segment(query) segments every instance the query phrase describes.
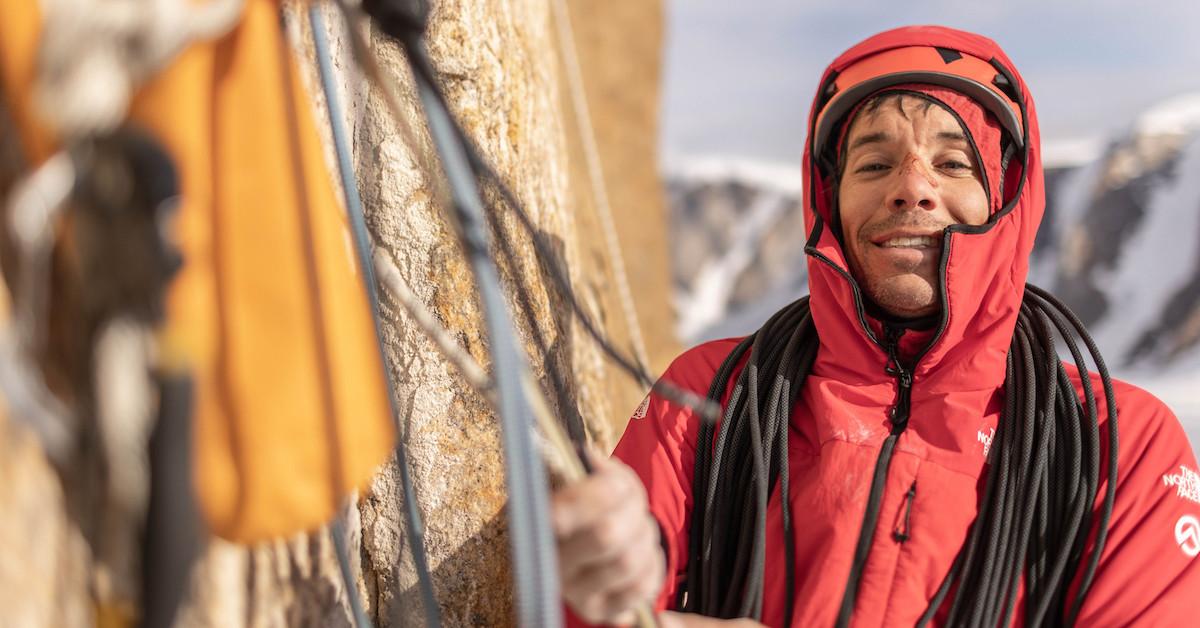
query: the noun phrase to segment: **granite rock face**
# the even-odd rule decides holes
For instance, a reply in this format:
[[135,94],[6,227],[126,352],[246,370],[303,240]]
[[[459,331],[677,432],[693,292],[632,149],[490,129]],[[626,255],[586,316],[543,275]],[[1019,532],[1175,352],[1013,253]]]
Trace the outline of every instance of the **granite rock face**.
[[[547,264],[564,269],[586,312],[624,353],[633,353],[616,288],[613,254],[603,239],[553,20],[551,0],[496,2],[444,0],[435,4],[428,35],[430,53],[455,114],[523,203],[554,254],[542,263],[517,219],[490,196],[484,200],[500,208],[494,233],[509,243],[495,251],[520,340],[551,403],[572,432],[609,450],[644,391],[613,366],[570,314],[565,295],[554,287]],[[468,388],[394,301],[382,298],[387,365],[396,383],[402,424],[443,621],[450,626],[513,624],[499,424],[478,394]],[[340,15],[327,5],[324,10],[369,228],[376,243],[392,255],[405,282],[472,356],[488,367],[489,355],[473,280],[443,209],[447,195],[402,54],[377,31],[363,32],[400,88],[406,133],[355,67]],[[602,4],[571,0],[569,6],[608,191],[652,368],[662,368],[677,347],[670,324],[665,214],[655,155],[662,10],[659,1],[616,0]],[[89,547],[65,512],[64,486],[20,425],[4,423],[0,447],[0,545],[7,557],[0,573],[0,624],[19,626],[89,626],[103,623],[91,606],[89,587],[95,586]],[[211,539],[202,550],[177,627],[353,626],[328,528],[248,549]],[[421,625],[422,612],[405,529],[399,474],[393,457],[343,514],[359,596],[375,626]],[[312,95],[319,128],[329,138],[304,4],[284,3],[283,16]],[[331,175],[336,171],[331,141],[326,142]]]

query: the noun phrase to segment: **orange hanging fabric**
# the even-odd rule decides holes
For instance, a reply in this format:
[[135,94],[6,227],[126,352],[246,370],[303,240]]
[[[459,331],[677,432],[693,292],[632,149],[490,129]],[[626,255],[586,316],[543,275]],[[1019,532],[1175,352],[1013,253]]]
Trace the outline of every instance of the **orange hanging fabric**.
[[[313,528],[331,519],[338,504],[353,490],[364,487],[392,450],[395,436],[375,333],[345,214],[335,194],[309,103],[280,23],[280,8],[275,0],[246,0],[242,18],[228,34],[214,41],[194,43],[135,95],[130,120],[155,135],[173,156],[181,176],[183,199],[174,234],[186,260],[171,288],[163,345],[170,359],[184,364],[198,384],[194,427],[196,492],[202,511],[214,533],[234,541],[251,542]],[[0,79],[30,163],[44,159],[54,146],[29,104],[40,21],[34,2],[8,2],[0,20]]]

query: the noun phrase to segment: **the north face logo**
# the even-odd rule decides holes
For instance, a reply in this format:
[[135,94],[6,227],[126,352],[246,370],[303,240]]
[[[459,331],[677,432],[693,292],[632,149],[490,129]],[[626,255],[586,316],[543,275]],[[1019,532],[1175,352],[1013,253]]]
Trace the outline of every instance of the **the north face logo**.
[[983,446],[983,454],[986,458],[988,454],[995,435],[995,428],[991,428],[988,433],[984,433],[981,429],[977,434],[977,439]]
[[1184,554],[1190,557],[1194,557],[1200,554],[1200,522],[1193,516],[1189,515],[1185,515],[1176,522],[1175,531],[1176,540]]
[[1200,473],[1181,465],[1178,473],[1162,475],[1165,486],[1172,486],[1176,487],[1178,496],[1200,504]]
[[647,414],[650,401],[650,395],[648,394],[634,411],[632,418],[636,420],[644,419]]

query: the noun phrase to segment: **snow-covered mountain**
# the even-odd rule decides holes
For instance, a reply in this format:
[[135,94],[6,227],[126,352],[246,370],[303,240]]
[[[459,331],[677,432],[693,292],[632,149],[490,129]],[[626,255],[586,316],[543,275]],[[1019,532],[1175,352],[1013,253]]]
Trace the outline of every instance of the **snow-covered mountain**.
[[686,341],[694,342],[753,330],[768,314],[807,292],[807,268],[802,248],[805,237],[801,208],[801,179],[798,167],[713,158],[689,161],[671,170],[667,178],[678,333]]
[[[1115,372],[1161,396],[1186,421],[1195,447],[1200,450],[1200,93],[1169,100],[1141,115],[1118,137],[1046,144],[1048,208],[1032,259],[1031,281],[1056,293],[1086,322]],[[764,164],[740,159],[704,158],[677,161],[667,167],[667,186],[671,208],[674,272],[680,336],[689,342],[749,333],[777,309],[806,291],[805,234],[800,210],[801,182],[799,165]]]
[[1065,300],[1085,321],[1114,363],[1124,368],[1157,368],[1171,365],[1200,367],[1200,122],[1200,94],[1164,103],[1137,119],[1128,133],[1112,142],[1097,159],[1059,174],[1049,191],[1052,211],[1035,259],[1032,281],[1047,287]]

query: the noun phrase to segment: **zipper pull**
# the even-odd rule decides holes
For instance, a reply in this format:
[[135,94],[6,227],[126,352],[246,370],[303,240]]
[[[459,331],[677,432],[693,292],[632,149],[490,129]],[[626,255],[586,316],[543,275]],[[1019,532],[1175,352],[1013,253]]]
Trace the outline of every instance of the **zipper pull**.
[[897,379],[898,391],[896,402],[890,410],[889,418],[892,423],[892,433],[897,434],[905,430],[909,417],[911,404],[912,372],[902,364],[898,351],[899,340],[906,330],[902,328],[885,325],[885,349],[888,355],[888,363],[884,371]]
[[911,403],[911,398],[912,378],[911,373],[905,370],[901,370],[897,375],[899,388],[896,402],[890,413],[890,419],[893,424],[893,433],[906,427],[910,415]]
[[899,327],[895,327],[891,325],[884,324],[884,348],[888,357],[888,362],[885,368],[885,372],[890,375],[896,376],[904,370],[900,362],[898,353],[899,347],[899,341],[905,330]]
[[893,539],[897,542],[902,543],[908,540],[911,535],[911,511],[916,491],[916,484],[915,481],[905,495],[902,517],[898,517],[897,524],[894,528],[892,534]]

